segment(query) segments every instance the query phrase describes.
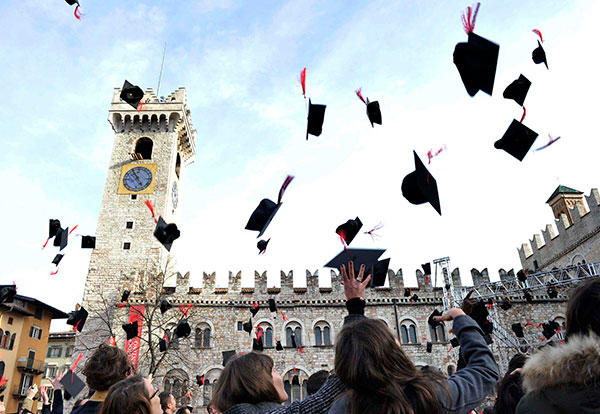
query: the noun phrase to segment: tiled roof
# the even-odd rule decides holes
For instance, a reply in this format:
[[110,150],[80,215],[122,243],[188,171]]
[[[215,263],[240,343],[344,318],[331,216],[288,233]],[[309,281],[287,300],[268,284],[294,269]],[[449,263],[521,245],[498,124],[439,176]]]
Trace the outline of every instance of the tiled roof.
[[580,195],[584,193],[579,191],[563,185],[559,185],[548,199],[546,202],[547,203],[555,197],[560,194],[575,194]]

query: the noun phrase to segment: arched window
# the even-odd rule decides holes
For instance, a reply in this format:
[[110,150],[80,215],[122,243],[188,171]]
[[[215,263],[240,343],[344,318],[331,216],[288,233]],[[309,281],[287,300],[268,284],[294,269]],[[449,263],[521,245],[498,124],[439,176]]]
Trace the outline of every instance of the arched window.
[[210,340],[211,330],[212,329],[208,328],[204,330],[203,341],[203,347],[209,348],[210,346]]
[[323,341],[324,345],[332,345],[330,334],[330,328],[329,326],[325,326],[324,328],[323,326]]
[[181,159],[179,153],[178,152],[176,159],[175,172],[178,179],[180,178]]
[[331,345],[330,331],[330,327],[328,323],[324,321],[320,321],[316,323],[314,333],[315,331],[315,346],[326,346]]
[[171,393],[175,396],[176,400],[177,398],[180,394],[181,390],[181,383],[179,379],[175,379],[172,386],[172,390]]
[[205,379],[203,387],[203,404],[204,406],[208,406],[210,402],[211,396],[211,384],[210,380]]
[[322,332],[321,327],[317,326],[315,326],[315,345],[317,346],[321,346],[323,341],[322,340]]
[[[288,396],[288,403],[302,400],[308,396],[306,389],[306,383],[308,379],[308,375],[304,371],[300,369],[296,369],[295,374],[293,369],[284,374],[282,378],[284,379],[284,388]],[[297,382],[293,379],[296,375]]]
[[209,404],[212,397],[213,393],[216,389],[219,377],[221,373],[221,369],[215,369],[210,370],[204,374],[205,379],[203,388],[202,393],[203,391],[203,402],[205,406]]
[[153,142],[150,138],[142,137],[136,143],[134,152],[141,155],[141,159],[151,159],[153,146]]
[[272,325],[266,322],[262,322],[258,325],[263,331],[263,343],[265,347],[272,347],[274,346],[273,337],[273,330]]
[[416,326],[412,321],[408,320],[403,320],[401,323],[401,344],[416,344],[417,342]]
[[443,325],[441,324],[437,325],[434,329],[430,324],[429,326],[430,334],[432,342],[446,342],[445,330]]
[[296,322],[290,322],[286,328],[286,347],[292,347],[292,333],[294,334],[295,338],[296,345],[299,346],[303,345],[302,336],[302,329],[300,325]]
[[198,324],[195,333],[195,347],[202,348],[210,348],[210,343],[211,329],[209,325],[205,322]]
[[181,369],[172,369],[166,373],[163,382],[163,389],[170,392],[175,398],[178,406],[186,403],[185,395],[188,390],[188,386],[189,378],[187,372]]

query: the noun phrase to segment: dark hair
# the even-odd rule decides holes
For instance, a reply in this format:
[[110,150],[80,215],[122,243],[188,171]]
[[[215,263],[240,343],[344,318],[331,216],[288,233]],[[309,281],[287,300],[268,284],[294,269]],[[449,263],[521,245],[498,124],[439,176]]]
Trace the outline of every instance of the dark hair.
[[114,384],[125,378],[132,373],[133,369],[132,365],[126,353],[122,350],[116,347],[103,343],[98,348],[86,362],[83,371],[89,388],[99,391],[106,391]]
[[172,394],[170,392],[166,391],[162,391],[159,395],[160,403],[162,409],[164,412],[167,408],[167,404],[169,403],[170,398]]
[[412,362],[396,342],[395,338],[383,321],[365,318],[351,323],[344,326],[337,338],[335,357],[335,372],[348,389],[347,396],[349,413],[376,412],[402,414],[424,413],[433,414],[441,414],[443,408],[438,393],[440,387],[447,390],[443,376],[435,377],[434,373],[423,374]]
[[325,382],[329,376],[329,372],[325,370],[321,370],[314,373],[308,378],[307,383],[307,392],[309,396],[317,392]]
[[522,383],[522,377],[520,373],[517,373],[511,375],[509,371],[502,380],[498,383],[497,396],[494,406],[494,414],[515,414],[517,406],[524,394]]
[[566,321],[567,337],[576,334],[581,334],[586,335],[591,331],[600,336],[600,314],[596,311],[600,305],[600,279],[595,279],[578,286],[573,293],[569,301],[567,309]]
[[262,402],[280,402],[280,397],[273,383],[272,377],[273,361],[269,356],[253,352],[236,357],[230,360],[225,367],[220,376],[210,404],[222,412],[226,411],[234,405],[243,403],[256,404]]
[[509,360],[508,365],[508,369],[507,373],[508,375],[514,371],[515,369],[522,368],[527,360],[527,356],[523,354],[519,353],[517,353]]
[[185,414],[186,410],[191,413],[190,407],[186,406],[183,406],[178,409],[175,414]]
[[143,377],[139,375],[134,375],[122,380],[111,386],[107,395],[101,407],[99,414],[152,414],[152,409],[149,395]]

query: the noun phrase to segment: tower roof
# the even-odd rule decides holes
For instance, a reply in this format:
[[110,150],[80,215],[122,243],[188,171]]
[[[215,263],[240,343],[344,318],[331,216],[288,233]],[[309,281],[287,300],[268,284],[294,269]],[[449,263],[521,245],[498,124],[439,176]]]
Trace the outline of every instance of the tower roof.
[[563,185],[559,185],[545,203],[548,203],[555,197],[560,194],[568,194],[581,195],[584,193],[579,191]]

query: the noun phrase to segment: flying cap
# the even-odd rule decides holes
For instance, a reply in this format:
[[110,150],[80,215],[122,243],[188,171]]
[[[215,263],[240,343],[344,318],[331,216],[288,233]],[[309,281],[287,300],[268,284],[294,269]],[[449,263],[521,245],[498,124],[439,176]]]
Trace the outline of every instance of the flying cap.
[[16,289],[15,285],[0,285],[0,304],[5,303],[9,303],[13,301],[16,294]]
[[527,290],[525,290],[524,295],[525,298],[528,303],[532,303],[533,301],[533,297],[529,291]]
[[257,248],[259,249],[259,254],[261,254],[265,252],[270,239],[266,240],[259,240],[257,244]]
[[450,342],[452,347],[457,347],[459,346],[459,342],[457,338],[455,337],[450,340]]
[[503,97],[507,99],[512,99],[521,106],[523,106],[524,101],[531,85],[531,83],[524,75],[520,74],[519,78],[507,86],[503,93]]
[[234,350],[230,350],[228,351],[222,351],[223,361],[223,366],[226,366],[227,362],[236,354],[236,351]]
[[538,134],[518,121],[513,119],[513,120],[509,127],[501,139],[495,142],[494,147],[505,151],[520,161],[522,161],[537,138]]
[[262,337],[260,339],[254,338],[253,339],[252,351],[263,351],[264,349],[264,347]]
[[313,104],[309,98],[309,104],[307,122],[307,129],[306,138],[308,141],[308,135],[320,136],[322,132],[322,128],[324,121],[324,117],[325,113],[326,105],[318,104]]
[[51,262],[57,266],[58,266],[60,262],[64,256],[63,254],[57,254]]
[[277,309],[275,300],[273,298],[269,298],[271,299],[268,299],[268,304],[270,312],[277,312]]
[[69,368],[61,379],[60,382],[63,386],[66,392],[68,392],[72,397],[76,397],[85,387],[85,384],[81,378],[70,369]]
[[324,267],[331,268],[340,269],[342,265],[347,265],[350,261],[354,262],[354,269],[358,270],[363,263],[367,267],[377,262],[379,258],[385,251],[385,249],[367,249],[349,248],[343,250],[335,257],[328,262]]
[[480,90],[491,96],[493,91],[497,63],[499,51],[499,45],[492,42],[472,32],[469,32],[467,44],[463,42],[457,44],[454,51],[453,59],[468,94],[472,97]]
[[511,329],[519,339],[524,337],[524,334],[522,326],[520,323],[514,323],[511,325]]
[[411,297],[411,301],[413,301],[414,302],[419,300],[419,296],[417,294],[413,294]]
[[88,314],[87,310],[83,306],[77,305],[76,310],[69,313],[68,318],[66,323],[74,327],[73,329],[81,332],[85,324]]
[[68,5],[73,5],[77,3],[77,5],[78,3],[79,5],[78,0],[65,0]]
[[260,306],[256,300],[251,307],[250,310],[252,314],[253,317],[256,316],[256,315],[260,309]]
[[367,114],[373,128],[375,123],[381,125],[382,125],[382,118],[379,103],[380,102],[376,101],[370,102],[367,97]]
[[500,305],[501,309],[505,310],[509,310],[512,306],[511,301],[509,297],[505,296],[502,300],[501,304]]
[[81,248],[95,248],[96,238],[95,236],[83,236],[82,239]]
[[121,298],[121,302],[125,302],[127,301],[129,297],[131,292],[127,289],[123,291]]
[[435,309],[430,315],[428,319],[428,323],[431,327],[435,328],[436,326],[441,325],[441,323],[433,319],[437,316],[442,316],[442,314],[439,310]]
[[422,204],[428,201],[441,216],[441,209],[439,199],[437,184],[435,179],[429,172],[414,150],[415,171],[412,172],[404,177],[401,188],[404,197],[412,204]]
[[546,339],[549,339],[556,334],[557,331],[560,326],[557,322],[553,321],[548,321],[548,323],[544,323],[543,326],[543,331],[542,333]]
[[517,277],[520,282],[525,282],[527,279],[527,275],[523,269],[522,269],[517,272]]
[[121,99],[132,106],[133,108],[137,109],[140,101],[143,99],[144,94],[143,90],[139,87],[130,83],[126,79],[121,90],[120,99]]
[[350,245],[351,243],[362,227],[362,223],[358,216],[354,219],[350,219],[343,224],[339,225],[336,229],[336,233],[343,239],[346,245]]
[[253,327],[252,321],[250,318],[250,321],[244,322],[242,326],[244,331],[248,333],[249,334],[251,334]]
[[421,266],[425,275],[431,275],[431,265],[428,261],[428,263],[422,264]]
[[279,191],[277,205],[269,199],[262,199],[258,206],[253,212],[244,229],[255,231],[259,231],[257,238],[263,235],[282,203],[282,198],[285,191],[294,178],[294,176],[288,175],[285,179]]
[[134,322],[127,324],[123,324],[122,327],[126,334],[126,340],[130,340],[138,336],[138,321],[134,321]]
[[547,69],[549,69],[545,52],[539,40],[538,41],[538,47],[532,51],[532,60],[537,64],[544,63]]
[[282,351],[283,349],[283,345],[282,347],[281,341],[278,340],[276,343],[276,350],[278,351]]
[[161,314],[165,315],[164,314],[164,313],[173,307],[166,299],[162,299],[160,304],[160,308]]
[[67,246],[68,242],[69,229],[68,227],[65,229],[61,229],[63,228],[58,229],[53,244],[56,247],[60,247],[59,251],[61,251]]
[[293,375],[291,384],[293,385],[297,385],[301,384],[299,382],[299,376],[297,375]]
[[163,338],[162,337],[159,341],[159,350],[160,352],[164,352],[167,350],[168,346],[167,341]]
[[172,244],[174,241],[180,237],[180,232],[178,229],[176,224],[172,223],[167,224],[160,215],[154,232],[154,235],[161,244],[169,251],[171,250]]
[[58,232],[61,228],[60,220],[56,219],[49,219],[49,235],[48,237],[49,239],[56,236]]
[[369,266],[366,266],[364,274],[366,278],[370,273],[371,279],[369,283],[369,287],[379,287],[384,286],[388,273],[390,258],[387,258],[377,262]]
[[205,379],[204,375],[196,375],[196,382],[198,386],[203,386],[204,384]]
[[405,288],[404,291],[404,297],[408,297],[411,296],[411,293],[409,288]]
[[427,353],[431,353],[432,351],[432,342],[427,342],[426,347],[426,349]]
[[189,324],[187,319],[183,318],[185,319],[180,320],[176,328],[175,329],[175,335],[179,338],[184,338],[190,335],[191,331],[191,328]]

